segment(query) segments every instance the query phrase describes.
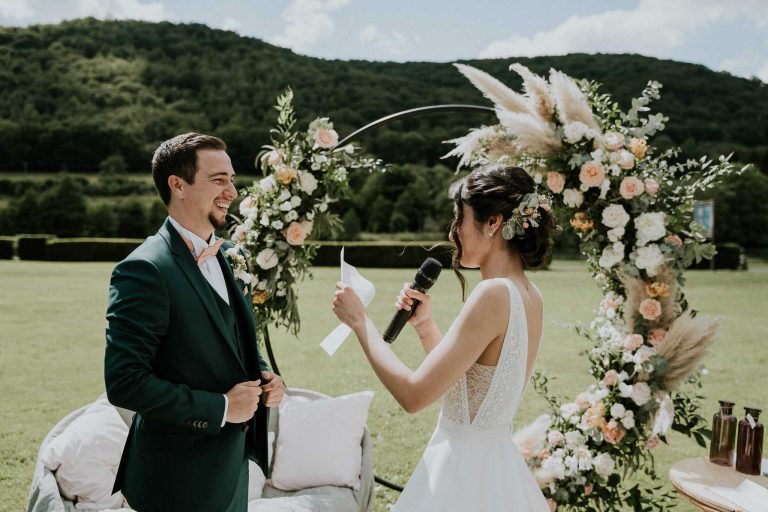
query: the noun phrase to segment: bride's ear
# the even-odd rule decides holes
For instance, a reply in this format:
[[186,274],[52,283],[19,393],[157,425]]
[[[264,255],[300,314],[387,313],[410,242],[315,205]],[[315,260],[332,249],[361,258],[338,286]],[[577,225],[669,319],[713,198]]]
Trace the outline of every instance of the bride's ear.
[[488,231],[494,233],[501,228],[503,221],[503,216],[499,214],[492,215],[487,219],[488,225]]

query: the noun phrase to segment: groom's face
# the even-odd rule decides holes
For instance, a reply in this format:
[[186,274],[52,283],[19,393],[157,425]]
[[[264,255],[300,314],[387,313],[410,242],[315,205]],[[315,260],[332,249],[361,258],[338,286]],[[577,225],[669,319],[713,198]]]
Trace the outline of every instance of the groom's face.
[[183,203],[188,212],[202,222],[207,220],[214,229],[222,229],[226,227],[226,217],[231,203],[237,194],[234,182],[235,174],[229,157],[225,151],[209,149],[197,150],[197,163],[194,183],[187,184]]

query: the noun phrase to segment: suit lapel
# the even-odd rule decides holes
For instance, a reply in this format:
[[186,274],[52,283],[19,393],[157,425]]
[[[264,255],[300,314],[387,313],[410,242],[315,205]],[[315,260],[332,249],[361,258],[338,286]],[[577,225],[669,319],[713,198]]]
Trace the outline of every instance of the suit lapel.
[[[166,240],[177,263],[187,277],[213,322],[245,372],[234,338],[226,326],[213,296],[213,292],[202,274],[189,250],[172,224],[167,218],[165,222],[158,233]],[[229,266],[225,264],[226,269],[225,276]]]
[[248,344],[255,344],[256,340],[255,326],[253,320],[253,312],[250,305],[250,294],[244,294],[239,288],[239,284],[235,278],[224,251],[228,243],[224,243],[221,247],[217,256],[225,277],[234,292],[230,298],[231,305],[238,308],[242,318],[245,320]]

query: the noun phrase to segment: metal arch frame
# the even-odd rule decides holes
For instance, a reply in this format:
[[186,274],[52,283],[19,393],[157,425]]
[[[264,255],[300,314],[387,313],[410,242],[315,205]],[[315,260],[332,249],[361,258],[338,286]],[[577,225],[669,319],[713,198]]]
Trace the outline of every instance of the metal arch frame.
[[[414,108],[389,115],[372,122],[346,136],[330,149],[333,151],[343,147],[352,141],[375,128],[389,124],[396,121],[426,114],[446,112],[474,112],[495,114],[495,109],[490,107],[462,104],[447,104],[443,105],[434,105]],[[281,376],[272,348],[267,324],[262,327],[266,351],[273,372]],[[374,475],[375,482],[402,493],[403,487],[393,483]]]

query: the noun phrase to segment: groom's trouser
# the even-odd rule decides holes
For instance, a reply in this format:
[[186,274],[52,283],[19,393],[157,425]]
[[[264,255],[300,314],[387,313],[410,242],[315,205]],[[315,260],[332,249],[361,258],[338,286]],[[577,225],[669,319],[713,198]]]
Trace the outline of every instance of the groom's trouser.
[[230,505],[228,507],[225,512],[247,512],[248,504],[248,494],[249,472],[248,458],[244,457],[237,486]]

